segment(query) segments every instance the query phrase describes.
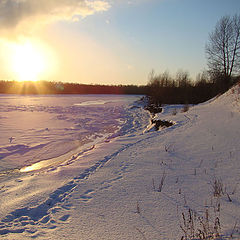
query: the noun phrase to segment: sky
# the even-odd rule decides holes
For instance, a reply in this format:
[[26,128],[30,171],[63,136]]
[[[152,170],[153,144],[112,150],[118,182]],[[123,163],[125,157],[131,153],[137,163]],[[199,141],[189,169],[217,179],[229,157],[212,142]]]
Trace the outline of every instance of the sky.
[[157,73],[167,71],[174,76],[178,70],[188,71],[193,81],[197,74],[207,69],[205,53],[205,45],[218,20],[223,16],[228,15],[240,14],[240,0],[235,0],[0,0],[0,79],[7,80],[41,80],[71,82],[90,84],[129,84],[144,85],[148,83],[148,76],[152,69]]

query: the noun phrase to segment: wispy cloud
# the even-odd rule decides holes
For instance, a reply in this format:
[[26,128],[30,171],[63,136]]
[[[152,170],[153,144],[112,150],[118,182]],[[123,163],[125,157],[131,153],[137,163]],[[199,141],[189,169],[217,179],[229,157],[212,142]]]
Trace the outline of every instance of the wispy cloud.
[[62,20],[71,21],[75,21],[92,14],[102,11],[107,11],[110,7],[109,1],[104,0],[0,0],[0,29],[13,29],[19,27],[20,25],[28,23],[29,26],[32,25],[52,22]]

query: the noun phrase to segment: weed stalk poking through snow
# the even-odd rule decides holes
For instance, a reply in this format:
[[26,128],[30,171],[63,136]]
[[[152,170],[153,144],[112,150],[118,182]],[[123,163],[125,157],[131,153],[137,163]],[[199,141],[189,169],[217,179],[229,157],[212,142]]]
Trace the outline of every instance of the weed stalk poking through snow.
[[164,181],[165,181],[166,175],[165,171],[164,171],[161,179],[161,183],[160,181],[158,192],[161,192],[163,187]]
[[214,197],[220,197],[223,193],[223,184],[221,180],[222,179],[215,179],[215,180],[212,186],[213,186],[213,193]]
[[140,214],[140,210],[139,203],[137,200],[136,211],[136,213]]

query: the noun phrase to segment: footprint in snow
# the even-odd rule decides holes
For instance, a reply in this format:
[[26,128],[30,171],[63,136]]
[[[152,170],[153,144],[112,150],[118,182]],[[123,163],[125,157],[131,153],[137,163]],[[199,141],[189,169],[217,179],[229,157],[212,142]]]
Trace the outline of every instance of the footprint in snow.
[[90,195],[95,191],[91,189],[88,190],[83,194],[80,196],[80,200],[85,201],[83,202],[87,202],[91,200],[92,198],[92,197],[88,195]]
[[42,223],[47,223],[50,219],[50,217],[48,215],[44,217],[39,221]]
[[23,180],[21,179],[17,179],[14,181],[19,182],[23,182]]
[[59,220],[64,222],[68,220],[70,216],[69,214],[65,214],[67,215],[63,215],[63,216],[59,218]]

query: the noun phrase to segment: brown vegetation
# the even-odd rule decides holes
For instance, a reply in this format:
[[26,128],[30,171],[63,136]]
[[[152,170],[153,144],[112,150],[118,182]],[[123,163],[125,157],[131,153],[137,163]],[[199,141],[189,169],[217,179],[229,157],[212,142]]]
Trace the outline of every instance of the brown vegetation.
[[15,94],[131,94],[142,95],[146,94],[147,90],[146,91],[147,86],[124,85],[92,85],[73,83],[51,82],[45,81],[41,81],[33,82],[29,81],[25,82],[9,81],[0,81],[0,93]]

